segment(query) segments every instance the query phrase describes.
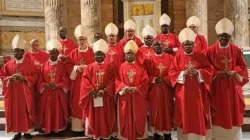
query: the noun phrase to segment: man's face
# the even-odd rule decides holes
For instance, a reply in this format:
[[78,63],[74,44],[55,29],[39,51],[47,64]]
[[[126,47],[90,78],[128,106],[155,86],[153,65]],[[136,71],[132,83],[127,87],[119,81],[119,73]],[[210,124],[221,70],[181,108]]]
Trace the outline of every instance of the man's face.
[[89,44],[87,39],[88,38],[84,36],[80,36],[77,40],[79,47],[85,48],[89,46]]
[[153,40],[153,36],[149,35],[148,35],[144,37],[144,41],[146,46],[152,46]]
[[101,52],[102,51],[99,51],[95,52],[94,56],[95,54],[95,61],[98,63],[102,63],[104,61],[105,57],[105,53]]
[[24,50],[19,48],[15,48],[13,51],[13,54],[16,60],[21,60],[22,59],[24,54]]
[[161,25],[161,33],[163,34],[167,34],[169,31],[169,25],[165,24]]
[[198,31],[198,27],[193,25],[189,26],[190,29],[194,31],[195,35]]
[[155,53],[159,55],[162,54],[163,50],[162,46],[162,42],[158,41],[154,41],[153,44],[153,48]]
[[130,50],[130,52],[129,50],[126,54],[125,52],[125,57],[126,61],[130,63],[135,61],[135,53],[134,52]]
[[64,27],[60,27],[59,30],[59,35],[61,39],[66,39],[67,31],[68,30]]
[[37,50],[38,50],[40,45],[39,46],[39,41],[34,41],[32,44],[32,49]]
[[96,33],[94,37],[96,42],[97,41],[100,39],[102,39],[102,34],[100,33]]
[[126,29],[125,36],[129,39],[133,39],[135,35],[135,31],[132,29],[128,29],[127,31]]
[[59,55],[59,51],[56,49],[51,50],[49,52],[49,56],[51,61],[56,61],[57,60]]
[[115,44],[117,40],[117,36],[115,35],[108,35],[107,38],[109,44],[114,45]]
[[193,52],[194,42],[187,40],[188,41],[184,41],[182,44],[183,48],[184,48],[184,52],[187,54],[191,54]]
[[230,35],[226,33],[224,33],[217,35],[217,36],[221,46],[226,47],[228,44],[231,38],[231,35]]

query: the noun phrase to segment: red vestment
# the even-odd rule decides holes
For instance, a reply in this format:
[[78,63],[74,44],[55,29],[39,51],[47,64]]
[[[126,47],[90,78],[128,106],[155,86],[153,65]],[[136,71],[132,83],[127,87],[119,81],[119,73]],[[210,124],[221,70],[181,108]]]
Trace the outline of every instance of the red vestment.
[[[166,33],[168,34],[158,34],[154,39],[154,40],[158,40],[162,42],[163,43],[163,47],[165,48],[167,47],[166,44],[168,44],[168,47],[174,49],[179,50],[181,46],[180,42],[179,42],[178,38],[175,34],[171,33]],[[175,54],[174,52],[173,55]]]
[[66,40],[59,39],[60,42],[62,46],[62,51],[61,49],[60,54],[64,54],[64,55],[68,56],[71,52],[72,51],[77,48],[77,46],[71,39],[67,38],[66,39]]
[[[215,71],[214,72],[211,91],[214,98],[216,110],[215,114],[212,118],[213,125],[221,126],[225,129],[232,129],[233,126],[239,126],[243,124],[243,117],[245,106],[244,98],[242,90],[242,86],[244,86],[248,81],[248,76],[247,67],[241,51],[239,47],[231,43],[230,42],[227,48],[219,48],[219,42],[217,42],[208,48],[206,53],[209,60],[214,67]],[[226,64],[223,60],[226,56],[229,60],[228,65],[228,71],[235,71],[238,75],[242,77],[242,81],[236,78],[238,77],[229,78],[220,78],[216,76],[219,71],[224,71]]]
[[110,45],[109,44],[109,49],[107,53],[106,54],[105,61],[113,65],[114,65],[114,66],[118,73],[119,66],[125,61],[124,51],[122,46],[118,43],[114,46]]
[[[119,117],[118,124],[118,131],[120,128],[120,135],[123,137],[128,138],[128,140],[135,140],[136,138],[143,137],[144,135],[146,124],[147,119],[148,105],[147,98],[148,94],[147,90],[148,86],[148,77],[146,72],[145,69],[135,62],[136,63],[129,63],[125,62],[120,66],[119,73],[119,78],[117,78],[116,83],[116,92],[118,100],[118,119]],[[123,89],[127,87],[135,87],[137,91],[133,92],[129,91],[130,92],[124,92]],[[121,94],[122,91],[123,92],[121,96]]]
[[[87,136],[91,136],[95,139],[100,138],[109,138],[114,131],[115,133],[116,125],[115,121],[116,119],[116,115],[114,98],[115,94],[114,75],[114,67],[111,65],[107,63],[102,64],[98,64],[95,62],[86,67],[85,69],[82,78],[81,86],[80,105],[80,106],[83,110],[86,117],[87,124],[86,127],[86,134]],[[93,95],[89,93],[93,90],[97,92],[101,91],[99,90],[104,90],[104,93],[102,97],[103,105],[104,106],[98,107],[94,107]],[[103,89],[106,88],[106,90]]]
[[30,55],[31,59],[33,59],[35,65],[40,66],[41,65],[49,59],[49,57],[48,53],[44,52],[46,51],[40,50],[36,53],[32,53],[31,51],[26,52],[26,54]]
[[139,64],[143,64],[145,60],[148,60],[151,56],[152,54],[153,56],[154,52],[152,48],[147,46],[144,46],[140,48],[136,55],[137,58],[136,59]]
[[[49,133],[52,131],[57,132],[62,130],[66,128],[68,121],[68,116],[67,95],[67,91],[69,88],[69,83],[66,71],[65,65],[60,61],[59,60],[57,64],[52,64],[48,61],[42,65],[38,82],[38,90],[40,93],[39,101],[38,114],[38,123],[40,127],[44,129],[45,133]],[[51,90],[46,88],[46,85],[50,83],[52,80],[54,84],[55,84],[59,86],[60,88],[55,89]]]
[[[71,113],[70,116],[76,118],[82,119],[82,110],[79,105],[80,97],[80,92],[82,77],[82,73],[84,72],[76,72],[74,67],[82,65],[87,65],[95,61],[94,58],[94,54],[92,48],[88,47],[88,51],[87,49],[86,52],[80,52],[78,48],[72,51],[68,57],[67,60],[67,66],[68,76],[69,74],[72,81],[71,82],[71,86],[69,104],[71,109]],[[72,75],[76,75],[74,76],[72,78]]]
[[[27,132],[28,130],[33,128],[35,123],[36,123],[36,119],[34,99],[34,87],[36,83],[37,79],[37,70],[33,62],[29,56],[30,55],[24,55],[23,62],[21,63],[16,63],[16,60],[12,60],[5,64],[1,70],[0,75],[2,79],[3,84],[2,93],[4,97],[4,102],[6,122],[6,128],[7,132]],[[26,81],[19,82],[15,81],[12,82],[8,80],[12,75],[16,74],[18,73],[25,77]]]
[[[210,128],[209,115],[209,92],[210,83],[212,79],[213,69],[211,65],[203,54],[199,53],[192,53],[191,55],[187,55],[183,53],[178,53],[175,57],[170,67],[169,74],[172,85],[175,87],[175,112],[174,116],[175,122],[175,127],[179,127],[183,129],[183,134],[187,134],[192,133],[199,135],[206,136],[206,130]],[[184,76],[182,82],[179,81],[179,76],[187,69],[188,65],[193,65],[194,69],[195,69],[200,73],[194,76],[188,75]],[[201,79],[202,76],[202,81]]]
[[[149,60],[146,60],[144,64],[149,76],[149,90],[148,97],[150,108],[150,121],[151,129],[155,129],[151,131],[153,132],[168,132],[172,131],[173,116],[174,106],[174,102],[173,98],[174,94],[170,81],[168,74],[169,68],[173,58],[173,56],[165,53],[164,53],[160,56],[156,56],[154,53]],[[157,77],[162,78],[167,82],[165,83],[155,83],[154,79]]]
[[[132,39],[128,39],[127,37],[125,37],[119,41],[119,43],[122,47],[122,50],[124,48],[127,42],[131,40]],[[143,47],[143,44],[141,40],[139,40],[141,39],[135,36],[134,37],[132,40],[136,42],[135,43],[138,45],[139,49],[142,45]]]

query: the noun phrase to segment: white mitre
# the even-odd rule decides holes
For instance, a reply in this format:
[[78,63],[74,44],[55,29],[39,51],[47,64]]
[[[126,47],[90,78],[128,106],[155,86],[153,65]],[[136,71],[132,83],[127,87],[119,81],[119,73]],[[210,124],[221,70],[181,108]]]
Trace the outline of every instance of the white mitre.
[[106,41],[102,39],[100,39],[94,43],[93,48],[94,53],[98,51],[100,51],[106,54],[108,52],[109,48],[109,47]]
[[194,26],[199,27],[200,25],[200,19],[198,17],[194,16],[191,17],[187,20],[186,25],[187,27]]
[[12,48],[15,49],[16,48],[25,49],[26,45],[26,41],[20,37],[21,36],[17,34],[17,36],[16,34],[12,41]]
[[76,39],[83,36],[86,37],[89,35],[88,29],[82,25],[79,25],[75,28],[74,35],[76,38]]
[[49,51],[54,50],[52,49],[57,49],[58,51],[62,50],[62,46],[60,42],[56,39],[52,39],[47,43],[46,47],[46,50]]
[[109,23],[105,28],[105,33],[107,36],[110,35],[117,35],[118,34],[118,30],[117,26],[113,23]]
[[196,36],[196,34],[189,28],[185,28],[179,33],[179,37],[178,37],[180,42],[183,43],[183,42],[188,40],[189,41],[195,42]]
[[125,31],[129,29],[136,30],[136,25],[134,21],[130,19],[128,20],[124,23],[124,29]]
[[149,26],[151,25],[147,25],[143,28],[142,33],[143,38],[148,35],[155,37],[156,36],[156,32],[153,27]]
[[160,18],[159,20],[160,26],[165,25],[163,24],[170,25],[171,21],[170,17],[166,14],[164,13]]
[[232,22],[228,19],[226,18],[224,18],[219,21],[217,23],[215,27],[215,28],[217,35],[223,33],[228,33],[229,35],[233,35],[232,34],[234,30],[234,26]]

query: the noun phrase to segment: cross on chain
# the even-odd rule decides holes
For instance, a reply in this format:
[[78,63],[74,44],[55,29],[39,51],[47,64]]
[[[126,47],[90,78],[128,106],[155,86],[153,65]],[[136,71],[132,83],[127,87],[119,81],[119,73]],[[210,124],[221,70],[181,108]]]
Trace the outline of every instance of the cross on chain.
[[168,45],[170,41],[169,42],[166,38],[166,41],[164,43],[165,47],[168,48]]
[[161,63],[156,67],[158,68],[160,72],[160,76],[162,76],[162,73],[163,69],[167,68]]
[[108,53],[110,56],[110,60],[109,61],[110,63],[113,62],[113,57],[116,53],[116,52],[112,50]]
[[21,75],[21,73],[17,68],[15,71],[16,76],[17,75]]
[[62,48],[63,52],[64,55],[65,53],[68,48],[67,49],[64,45]]
[[55,77],[54,79],[55,75],[55,72],[53,70],[50,70],[49,74],[48,72],[48,76],[50,77],[50,83],[54,83],[55,81]]
[[228,63],[232,61],[226,56],[224,56],[223,60],[220,62],[225,63],[225,66],[224,71],[227,72],[229,71]]
[[145,55],[149,57],[150,55],[151,57],[151,54],[149,50]]
[[84,60],[82,59],[84,58],[80,58],[79,64],[82,66],[86,65],[85,64]]
[[135,72],[134,72],[131,68],[127,74],[128,78],[128,79],[130,83],[133,83],[133,76],[137,73]]
[[103,71],[99,69],[96,73],[97,78],[96,82],[95,86],[96,84],[97,89],[99,89],[100,84],[102,81],[102,76],[106,73],[104,72]]
[[[188,64],[185,65],[185,66],[189,71],[193,69],[195,66],[190,60],[188,63]],[[192,79],[193,74],[191,73],[189,73],[190,78]]]

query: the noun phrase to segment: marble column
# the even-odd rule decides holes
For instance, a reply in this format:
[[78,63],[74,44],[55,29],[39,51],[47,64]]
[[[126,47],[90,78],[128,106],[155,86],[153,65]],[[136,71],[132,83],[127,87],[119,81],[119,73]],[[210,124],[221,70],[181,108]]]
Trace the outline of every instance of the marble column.
[[64,18],[65,20],[64,12],[65,6],[62,6],[65,4],[65,0],[45,0],[45,34],[46,42],[47,42],[52,39],[58,39],[59,37],[58,31],[61,26],[64,26]]
[[201,23],[199,28],[198,31],[201,34],[207,39],[208,33],[208,26],[207,21],[208,23],[207,16],[208,18],[207,11],[207,0],[186,0],[186,19],[187,17],[186,21],[189,17],[193,16],[197,16],[200,19]]
[[97,33],[101,33],[101,0],[81,0],[81,23],[85,28],[86,26],[89,32],[88,39],[88,40],[90,44],[94,43],[94,34]]
[[232,42],[245,50],[250,50],[249,45],[249,31],[248,12],[248,0],[224,0],[224,16],[231,20],[233,23],[235,27],[234,34],[233,32],[232,38]]

